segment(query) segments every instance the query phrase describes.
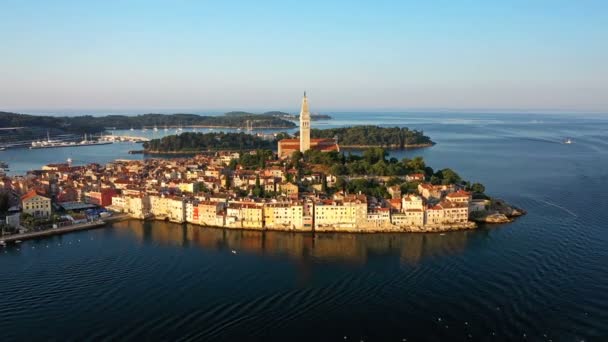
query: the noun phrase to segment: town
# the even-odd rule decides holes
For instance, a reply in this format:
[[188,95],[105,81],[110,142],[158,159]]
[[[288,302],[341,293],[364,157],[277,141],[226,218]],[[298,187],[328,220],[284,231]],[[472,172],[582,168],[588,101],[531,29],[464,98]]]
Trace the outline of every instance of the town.
[[[187,158],[128,160],[116,160],[107,164],[72,165],[71,161],[43,166],[41,170],[30,171],[25,175],[4,178],[4,202],[11,204],[4,224],[9,232],[47,229],[94,220],[112,215],[137,219],[152,219],[222,228],[330,232],[433,232],[476,228],[475,219],[488,217],[494,202],[484,194],[485,189],[482,184],[465,182],[451,169],[433,171],[420,157],[399,161],[394,158],[387,159],[388,154],[383,148],[374,147],[363,150],[360,155],[344,153],[334,139],[311,139],[308,100],[304,94],[300,119],[300,139],[283,139],[278,142],[278,152],[261,149],[249,151],[218,151],[198,154]],[[512,214],[492,213],[501,216],[496,222],[507,222]]]
[[[365,181],[376,181],[389,194],[388,198],[370,196],[360,192],[352,193],[338,188],[344,177],[314,172],[299,175],[298,169],[285,167],[286,161],[279,159],[269,161],[264,168],[252,170],[234,162],[242,158],[237,152],[218,152],[211,155],[200,155],[190,158],[130,160],[118,160],[106,165],[92,164],[77,167],[67,163],[46,165],[25,175],[5,179],[4,186],[14,194],[21,194],[18,207],[11,208],[6,223],[13,227],[50,224],[56,211],[72,212],[71,217],[84,218],[94,208],[105,208],[111,212],[127,213],[130,218],[163,220],[214,227],[306,231],[378,232],[383,231],[438,231],[476,227],[469,219],[470,211],[485,210],[487,200],[472,200],[472,194],[456,184],[434,185],[425,181],[425,174],[419,173],[405,175],[405,182],[416,185],[416,193],[403,194],[401,185],[386,185],[393,177],[366,177]],[[352,182],[362,178],[348,177]]]

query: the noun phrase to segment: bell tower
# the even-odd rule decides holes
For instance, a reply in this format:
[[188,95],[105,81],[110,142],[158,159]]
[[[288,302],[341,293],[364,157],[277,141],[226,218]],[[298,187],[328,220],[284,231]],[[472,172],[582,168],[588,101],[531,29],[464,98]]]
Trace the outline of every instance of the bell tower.
[[310,114],[306,95],[305,91],[302,101],[300,115],[300,151],[303,153],[310,149]]

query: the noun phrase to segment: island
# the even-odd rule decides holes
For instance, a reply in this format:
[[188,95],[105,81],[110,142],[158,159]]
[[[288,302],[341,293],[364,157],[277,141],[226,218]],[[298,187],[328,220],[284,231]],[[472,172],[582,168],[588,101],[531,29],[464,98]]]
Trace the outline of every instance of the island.
[[393,148],[397,149],[412,148],[429,147],[435,144],[428,136],[425,136],[423,131],[411,130],[406,127],[384,127],[368,125],[363,126],[343,127],[339,128],[319,129],[311,129],[311,138],[332,138],[336,139],[341,147],[346,148],[355,148],[378,147]]
[[[177,135],[173,135],[153,140],[143,143],[144,153],[154,154],[171,153],[192,153],[222,150],[235,150],[239,151],[261,149],[272,149],[283,139],[291,139],[299,136],[299,132],[292,136],[284,132],[273,134],[248,134],[243,132],[231,133],[203,133],[188,132]],[[380,147],[392,149],[400,149],[429,147],[435,144],[429,137],[424,135],[422,131],[412,130],[405,127],[352,126],[340,128],[318,129],[312,129],[310,133],[312,138],[326,139],[338,142],[339,148],[348,148],[357,149],[373,147]]]
[[236,151],[263,149],[271,149],[275,144],[275,136],[271,135],[266,139],[257,135],[250,134],[242,132],[234,133],[215,132],[211,133],[203,133],[185,132],[178,135],[172,135],[142,143],[144,148],[143,153],[150,154],[189,154],[212,151],[223,150],[238,150]]

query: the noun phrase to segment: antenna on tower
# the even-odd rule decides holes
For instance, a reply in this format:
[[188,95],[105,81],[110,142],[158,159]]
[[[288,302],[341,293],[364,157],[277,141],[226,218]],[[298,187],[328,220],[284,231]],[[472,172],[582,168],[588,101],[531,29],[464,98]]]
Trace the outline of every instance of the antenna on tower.
[[304,98],[306,98],[306,91],[304,91]]

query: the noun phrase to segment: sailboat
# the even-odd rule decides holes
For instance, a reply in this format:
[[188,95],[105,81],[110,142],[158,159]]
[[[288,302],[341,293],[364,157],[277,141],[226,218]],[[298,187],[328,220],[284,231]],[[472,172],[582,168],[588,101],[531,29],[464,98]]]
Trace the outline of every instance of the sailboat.
[[564,142],[564,144],[572,144],[572,140],[569,138],[567,138]]

